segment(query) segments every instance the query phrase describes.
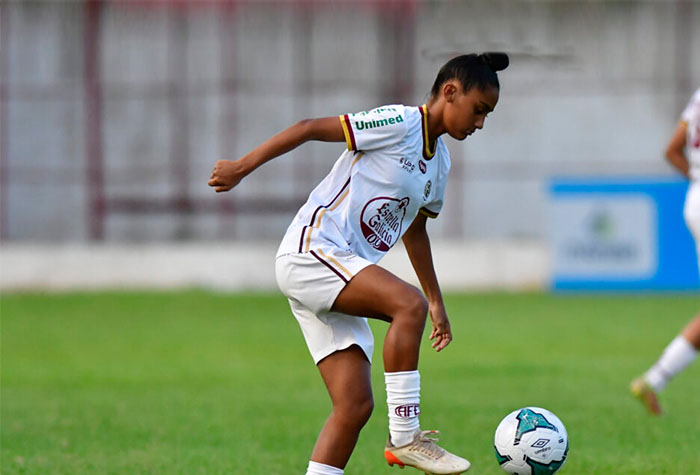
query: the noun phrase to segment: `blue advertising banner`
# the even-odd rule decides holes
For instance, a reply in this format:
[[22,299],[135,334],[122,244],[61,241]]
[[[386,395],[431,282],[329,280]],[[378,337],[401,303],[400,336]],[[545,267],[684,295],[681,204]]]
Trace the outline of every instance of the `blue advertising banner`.
[[558,291],[683,291],[700,289],[700,281],[695,243],[683,220],[683,207],[688,184],[678,178],[611,178],[570,179],[554,178],[550,185],[550,247],[552,267],[551,289]]

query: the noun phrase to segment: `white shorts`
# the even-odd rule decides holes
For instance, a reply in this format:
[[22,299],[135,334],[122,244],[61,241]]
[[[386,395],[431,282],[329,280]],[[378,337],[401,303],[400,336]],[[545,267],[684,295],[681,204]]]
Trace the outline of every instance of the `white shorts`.
[[335,299],[349,281],[360,271],[372,263],[349,252],[330,247],[311,251],[307,253],[293,253],[276,257],[276,276],[278,285],[283,294],[288,298],[292,312],[300,325],[310,352],[316,364],[328,355],[356,344],[362,349],[367,358],[371,363],[374,344],[373,336],[366,318],[331,311]]
[[700,268],[700,181],[691,181],[691,183],[687,193],[683,212],[686,224],[694,238],[698,257],[698,264]]

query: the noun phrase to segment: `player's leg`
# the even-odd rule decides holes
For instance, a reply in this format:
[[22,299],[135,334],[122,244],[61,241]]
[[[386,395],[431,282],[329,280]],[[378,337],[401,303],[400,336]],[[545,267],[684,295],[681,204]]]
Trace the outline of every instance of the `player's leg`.
[[660,392],[664,389],[671,379],[684,370],[698,355],[698,343],[700,343],[700,315],[691,320],[680,334],[674,338],[664,351],[661,356],[645,375],[645,379],[655,391]]
[[700,350],[700,313],[694,319],[690,321],[684,329],[681,334],[693,347],[696,350]]
[[[698,259],[698,266],[700,270],[700,182],[693,182],[690,186],[687,194],[684,209],[684,218],[687,226],[694,238],[696,246],[696,251]],[[696,351],[700,349],[700,313],[684,328],[681,334],[693,347]]]
[[341,313],[384,320],[390,324],[385,337],[383,352],[384,367],[386,372],[403,372],[416,370],[418,366],[420,343],[424,331],[428,308],[428,303],[419,290],[379,266],[371,265],[359,272],[343,289],[334,302],[332,310]]
[[[643,402],[649,411],[654,414],[661,414],[661,409],[658,399],[658,395],[676,375],[680,373],[697,358],[700,347],[700,314],[689,322],[681,333],[672,340],[655,363],[643,376],[636,379],[632,382],[631,389],[632,393]],[[692,183],[687,193],[683,212],[685,221],[695,240],[698,257],[698,264],[700,268],[700,183]]]
[[697,358],[700,345],[700,314],[688,323],[684,330],[669,343],[659,358],[643,376],[633,381],[631,388],[634,395],[642,401],[651,413],[658,414],[662,412],[658,398],[658,394],[663,391],[672,379],[686,368]]
[[362,350],[355,344],[346,349],[335,352],[320,361],[318,367],[332,401],[332,411],[319,435],[311,457],[312,462],[343,469],[346,465],[357,441],[360,431],[369,418],[373,409],[370,364]]
[[646,407],[653,414],[658,414],[662,412],[658,396],[665,388],[673,378],[684,370],[697,358],[700,346],[700,314],[687,324],[683,331],[672,340],[664,350],[659,358],[644,375],[634,380],[631,385],[631,391]]
[[674,377],[685,369],[698,355],[698,350],[697,346],[700,339],[700,315],[692,320],[679,335],[675,337],[665,349],[660,357],[656,362],[644,375],[644,379],[655,392],[660,393]]
[[428,308],[427,303],[420,291],[379,266],[371,265],[359,272],[344,288],[335,300],[332,310],[346,314],[382,319],[390,323],[384,340],[383,353],[389,420],[390,438],[395,445],[402,446],[411,442],[419,428],[420,377],[418,371],[419,350]]
[[[681,333],[667,346],[659,359],[643,377],[655,392],[661,392],[672,379],[686,368],[697,357],[700,346],[700,314],[688,323]],[[698,247],[698,263],[700,267],[700,184],[694,183],[690,187],[687,194],[683,212],[686,223],[693,236]]]
[[[316,253],[292,254],[279,257],[276,262],[276,274],[280,288],[289,299],[292,311],[299,322],[311,354],[321,370],[334,402],[334,410],[320,436],[309,469],[310,474],[336,475],[342,473],[342,468],[354,446],[358,431],[366,421],[362,413],[350,413],[353,423],[336,416],[347,404],[342,392],[335,389],[344,387],[337,381],[352,380],[352,387],[368,380],[350,363],[339,380],[325,378],[344,365],[344,356],[355,354],[356,349],[348,353],[343,352],[357,344],[368,361],[371,360],[373,345],[371,330],[363,316],[389,321],[390,325],[384,347],[385,373],[390,419],[390,450],[396,449],[401,462],[434,473],[459,473],[470,467],[468,462],[443,450],[421,432],[418,423],[420,382],[417,369],[419,348],[427,314],[427,304],[420,291],[387,271],[356,256],[330,249],[323,249]],[[339,434],[338,426],[350,425],[349,434]],[[419,463],[409,459],[412,454],[422,454]]]
[[469,469],[469,462],[448,452],[436,445],[434,440],[427,437],[428,431],[421,432],[418,419],[420,398],[420,376],[417,370],[420,346],[428,310],[428,304],[420,291],[379,266],[369,265],[352,278],[336,298],[331,310],[346,314],[381,319],[389,322],[383,349],[390,435],[384,454],[390,464],[408,465],[436,474],[460,473]]

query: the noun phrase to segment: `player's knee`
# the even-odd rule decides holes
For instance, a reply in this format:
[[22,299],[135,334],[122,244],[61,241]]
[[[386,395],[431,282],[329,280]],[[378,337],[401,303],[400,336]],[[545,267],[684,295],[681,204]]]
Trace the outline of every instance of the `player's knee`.
[[370,418],[374,408],[374,402],[372,397],[369,397],[362,400],[358,405],[356,409],[356,420],[363,426]]
[[374,402],[371,394],[367,395],[361,395],[348,400],[340,407],[335,407],[334,411],[344,419],[346,424],[354,426],[359,429],[364,426],[371,416],[374,408]]
[[428,303],[424,296],[417,290],[408,293],[403,300],[404,313],[409,317],[411,323],[422,329],[425,323],[429,307]]

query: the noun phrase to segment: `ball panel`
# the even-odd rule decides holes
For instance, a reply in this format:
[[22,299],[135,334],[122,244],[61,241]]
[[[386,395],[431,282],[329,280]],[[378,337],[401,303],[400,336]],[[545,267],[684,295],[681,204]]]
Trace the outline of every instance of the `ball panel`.
[[499,452],[498,447],[494,446],[496,457],[500,466],[507,462],[512,460],[512,457],[509,455],[503,455]]

